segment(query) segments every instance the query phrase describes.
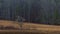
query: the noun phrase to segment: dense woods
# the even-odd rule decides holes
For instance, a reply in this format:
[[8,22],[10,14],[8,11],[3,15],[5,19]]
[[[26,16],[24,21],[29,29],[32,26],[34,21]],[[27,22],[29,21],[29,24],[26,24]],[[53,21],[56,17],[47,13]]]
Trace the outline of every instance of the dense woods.
[[47,24],[60,24],[60,0],[0,0],[0,18],[2,19],[15,20],[16,16],[20,16],[24,18],[25,19],[27,20],[25,21],[32,22],[40,23]]

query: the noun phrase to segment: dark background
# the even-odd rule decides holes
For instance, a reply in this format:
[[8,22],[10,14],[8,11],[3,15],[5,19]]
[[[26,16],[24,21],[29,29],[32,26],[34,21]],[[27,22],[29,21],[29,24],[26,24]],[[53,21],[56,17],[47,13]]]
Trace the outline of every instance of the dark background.
[[27,22],[39,23],[46,24],[60,24],[60,0],[0,0],[0,19],[14,20],[15,20],[16,16],[23,16],[23,18],[25,18]]

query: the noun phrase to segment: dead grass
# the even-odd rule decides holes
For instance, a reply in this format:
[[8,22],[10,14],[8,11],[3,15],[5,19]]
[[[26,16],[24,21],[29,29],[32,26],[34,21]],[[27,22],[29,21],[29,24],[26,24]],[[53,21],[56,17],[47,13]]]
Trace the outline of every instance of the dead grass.
[[[37,24],[30,23],[24,22],[23,24],[23,28],[22,26],[23,30],[0,30],[0,33],[5,32],[3,34],[7,32],[7,34],[9,33],[9,34],[13,33],[11,34],[17,34],[15,33],[20,34],[18,33],[22,34],[26,33],[27,34],[60,34],[60,26],[49,25]],[[19,26],[20,23],[12,21],[2,20],[0,20],[0,25],[7,26],[13,26],[17,28],[20,28],[20,24]]]

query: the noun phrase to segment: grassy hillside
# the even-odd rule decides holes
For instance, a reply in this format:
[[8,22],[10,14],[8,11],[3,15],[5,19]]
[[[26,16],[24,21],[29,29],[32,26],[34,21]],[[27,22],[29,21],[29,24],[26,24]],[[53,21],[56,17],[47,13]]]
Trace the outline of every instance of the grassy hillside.
[[[60,26],[50,25],[37,24],[24,22],[23,25],[22,29],[24,30],[20,30],[20,25],[19,26],[20,23],[13,21],[1,20],[0,21],[0,25],[3,25],[4,27],[8,26],[12,26],[16,28],[19,28],[18,30],[0,30],[0,33],[4,34],[5,33],[10,34],[20,34],[18,33],[23,34],[25,33],[26,34],[60,34]],[[3,33],[3,32],[4,32],[4,33]]]

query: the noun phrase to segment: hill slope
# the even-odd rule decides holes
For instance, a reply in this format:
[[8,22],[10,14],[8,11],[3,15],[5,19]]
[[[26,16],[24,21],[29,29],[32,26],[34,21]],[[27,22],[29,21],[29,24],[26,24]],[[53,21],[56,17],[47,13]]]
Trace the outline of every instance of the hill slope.
[[[43,33],[48,34],[46,33],[51,34],[58,34],[56,33],[60,34],[60,26],[49,25],[37,24],[30,23],[24,22],[23,25],[22,29],[24,30],[0,30],[0,32],[23,32],[21,31],[26,32],[32,32],[39,33]],[[20,23],[13,21],[1,20],[0,21],[0,25],[3,25],[4,27],[7,26],[12,26],[16,28],[20,28],[20,24],[19,26]]]

